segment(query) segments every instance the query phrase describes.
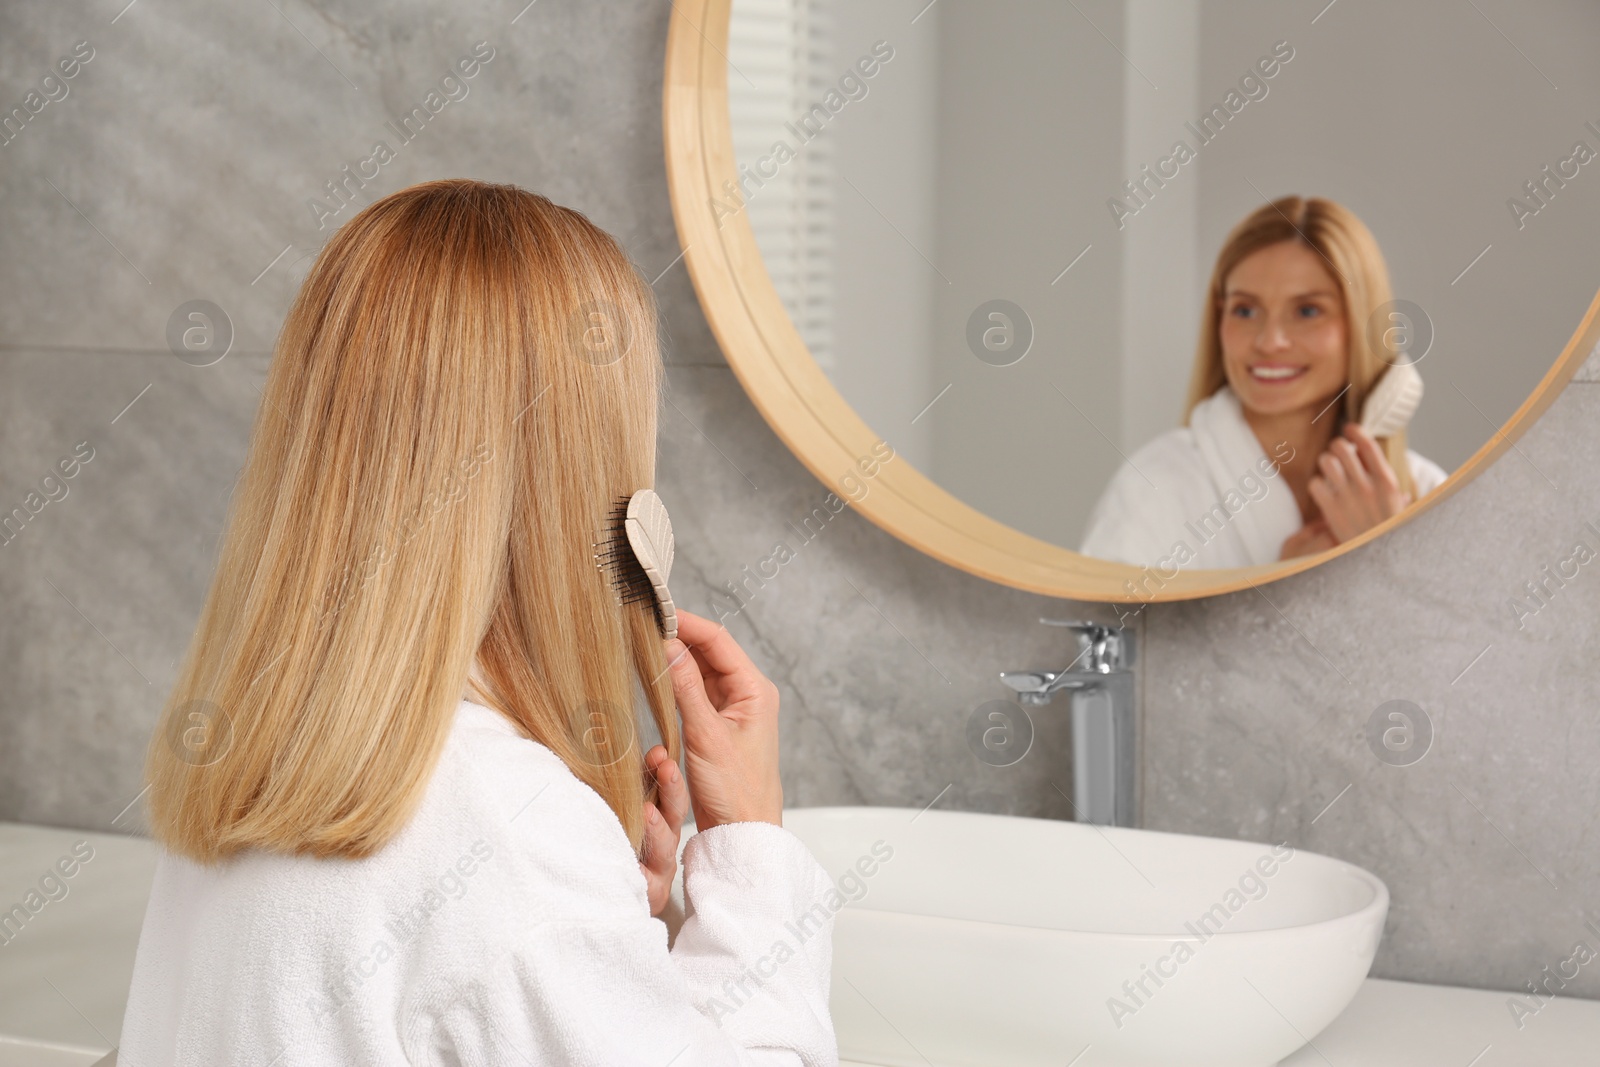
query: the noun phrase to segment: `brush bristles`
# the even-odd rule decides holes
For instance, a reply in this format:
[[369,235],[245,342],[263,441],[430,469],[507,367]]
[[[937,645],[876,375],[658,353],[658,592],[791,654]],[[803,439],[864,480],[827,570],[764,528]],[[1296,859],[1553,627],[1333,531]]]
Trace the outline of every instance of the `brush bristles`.
[[665,633],[665,621],[653,586],[630,543],[626,531],[626,521],[629,498],[621,496],[615,503],[606,527],[599,531],[600,540],[594,542],[596,567],[608,573],[614,593],[622,606],[648,602],[659,631]]

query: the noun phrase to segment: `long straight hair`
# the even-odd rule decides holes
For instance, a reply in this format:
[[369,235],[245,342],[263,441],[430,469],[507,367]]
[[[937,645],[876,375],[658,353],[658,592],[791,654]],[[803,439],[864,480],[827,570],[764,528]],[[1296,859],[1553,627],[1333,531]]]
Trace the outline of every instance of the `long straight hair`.
[[[1184,417],[1187,426],[1194,407],[1226,384],[1219,330],[1227,276],[1240,261],[1261,248],[1291,240],[1313,249],[1330,268],[1342,295],[1345,310],[1348,353],[1348,386],[1338,407],[1336,430],[1348,421],[1358,421],[1367,396],[1389,366],[1392,354],[1374,347],[1368,327],[1374,315],[1393,299],[1389,274],[1378,243],[1364,223],[1350,210],[1331,200],[1313,197],[1287,196],[1256,209],[1232,229],[1217,256],[1208,287]],[[1415,495],[1408,458],[1405,430],[1376,441],[1396,475],[1403,492]]]
[[675,760],[682,750],[662,643],[649,604],[623,604],[596,563],[595,545],[616,501],[652,484],[662,363],[654,296],[615,240],[578,213],[514,186],[453,179],[425,182],[386,196],[359,212],[329,239],[301,287],[279,334],[246,460],[233,494],[217,570],[184,661],[147,752],[151,833],[170,850],[208,864],[243,849],[355,858],[375,853],[405,825],[426,791],[476,656],[484,677],[481,698],[530,738],[549,747],[611,806],[638,852],[643,838],[644,773],[638,695],[641,688],[660,737]]

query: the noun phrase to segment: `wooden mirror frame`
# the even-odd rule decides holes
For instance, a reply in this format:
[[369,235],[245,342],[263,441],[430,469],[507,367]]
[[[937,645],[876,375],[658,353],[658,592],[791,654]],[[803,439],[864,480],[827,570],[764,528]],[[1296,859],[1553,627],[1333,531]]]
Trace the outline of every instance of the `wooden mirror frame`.
[[1239,569],[1181,570],[1150,588],[1155,570],[1086,556],[1018,531],[973,508],[896,456],[867,477],[857,464],[872,460],[882,440],[845,400],[812,357],[776,293],[745,212],[719,217],[712,202],[729,203],[726,183],[737,181],[727,89],[727,46],[732,0],[674,0],[667,45],[663,109],[665,153],[670,198],[682,253],[706,317],[731,369],[769,426],[814,475],[838,492],[851,475],[867,490],[858,500],[839,492],[869,520],[903,542],[947,564],[991,581],[1053,597],[1124,604],[1182,600],[1242,590],[1298,573],[1362,546],[1450,496],[1502,454],[1550,405],[1600,339],[1599,292],[1559,358],[1509,420],[1438,488],[1399,514],[1326,552],[1266,565]]

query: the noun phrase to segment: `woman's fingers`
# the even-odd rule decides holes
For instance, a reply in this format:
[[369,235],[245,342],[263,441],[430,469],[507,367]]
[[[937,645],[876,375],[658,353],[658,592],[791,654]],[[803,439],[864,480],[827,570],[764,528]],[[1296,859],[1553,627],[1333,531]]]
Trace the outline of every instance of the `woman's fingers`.
[[679,609],[679,639],[693,647],[696,655],[713,673],[731,678],[748,677],[759,673],[753,663],[723,625]]
[[1320,519],[1332,529],[1332,515],[1337,506],[1338,501],[1330,486],[1328,479],[1320,474],[1312,476],[1307,485],[1307,491],[1318,508]]
[[646,880],[648,901],[651,915],[658,914],[665,906],[670,896],[671,884],[676,873],[678,833],[669,829],[665,818],[653,804],[646,802],[644,806],[646,819],[643,854],[640,866]]
[[1334,439],[1318,459],[1318,473],[1308,485],[1308,491],[1319,509],[1335,542],[1347,541],[1401,511],[1407,502],[1399,487],[1398,479],[1375,439],[1354,424],[1347,424],[1342,435]]
[[1318,507],[1321,518],[1334,544],[1350,539],[1368,526],[1362,516],[1363,506],[1358,493],[1343,471],[1341,462],[1335,459],[1331,464],[1338,477],[1314,476],[1308,484],[1308,492]]
[[1319,518],[1303,526],[1284,541],[1280,551],[1280,559],[1289,559],[1294,557],[1313,554],[1334,547],[1336,543],[1323,520]]
[[[754,665],[724,627],[680,609],[680,637],[665,642],[674,693],[683,720],[684,776],[692,785],[689,795],[697,826],[703,831],[727,822],[764,821],[781,825],[782,791],[778,765],[778,690]],[[661,768],[667,778],[662,797],[673,797],[670,768]]]
[[1341,457],[1331,446],[1318,458],[1318,468],[1329,488],[1336,491],[1341,490],[1348,484],[1348,478]]
[[676,701],[687,731],[697,736],[701,735],[718,716],[718,711],[708,694],[700,663],[681,640],[673,639],[666,642],[666,650],[669,660],[668,667]]
[[1356,522],[1364,529],[1379,522],[1383,517],[1377,491],[1353,443],[1344,437],[1333,441],[1329,446],[1331,451],[1336,451],[1344,471],[1351,514]]
[[1376,440],[1356,423],[1346,423],[1345,434],[1353,444],[1365,470],[1375,483],[1388,482],[1397,485],[1394,473]]
[[1320,515],[1337,538],[1343,539],[1352,521],[1350,495],[1348,491],[1349,482],[1340,459],[1331,450],[1323,452],[1318,461],[1318,474],[1309,480],[1307,490],[1318,507]]
[[657,783],[657,807],[672,834],[679,834],[689,806],[689,796],[683,774],[664,747],[657,745],[646,756],[646,762]]
[[644,802],[645,828],[641,867],[646,879],[651,915],[657,914],[666,906],[677,867],[677,854],[684,812],[688,802],[681,774],[663,746],[656,745],[645,754],[645,766],[657,782],[657,802]]
[[[710,706],[721,712],[733,711],[750,702],[763,700],[768,682],[725,627],[698,616],[679,610],[680,624],[678,641],[690,646],[690,654],[700,675],[699,685]],[[674,655],[675,643],[671,640],[667,644],[669,659]]]
[[1357,424],[1351,423],[1346,425],[1346,434],[1353,441],[1374,486],[1378,499],[1380,521],[1402,510],[1410,501],[1400,487],[1397,475],[1377,441]]
[[1371,480],[1354,443],[1347,439],[1339,438],[1330,443],[1330,450],[1335,451],[1341,461],[1346,478],[1352,487],[1361,492],[1370,492]]
[[1301,555],[1307,554],[1307,544],[1309,526],[1303,526],[1285,539],[1280,548],[1280,559],[1286,560]]
[[644,862],[651,871],[660,874],[664,869],[670,870],[676,859],[676,841],[659,809],[647,800],[644,804],[646,818]]

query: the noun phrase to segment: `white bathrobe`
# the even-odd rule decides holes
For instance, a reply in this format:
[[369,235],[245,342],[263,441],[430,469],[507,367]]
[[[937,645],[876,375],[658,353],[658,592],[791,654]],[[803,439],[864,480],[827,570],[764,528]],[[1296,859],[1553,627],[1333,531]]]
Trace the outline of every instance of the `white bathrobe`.
[[[1276,457],[1269,457],[1244,418],[1239,401],[1230,388],[1224,386],[1194,407],[1189,426],[1169,430],[1135,451],[1114,474],[1091,513],[1080,551],[1086,555],[1160,570],[1245,567],[1278,561],[1284,541],[1304,524],[1292,493],[1279,476],[1276,463],[1290,458],[1285,444]],[[1407,455],[1419,498],[1442,483],[1448,475],[1438,465],[1409,449]]]
[[683,850],[686,917],[669,951],[667,926],[649,914],[646,883],[620,822],[610,808],[548,748],[522,737],[500,713],[464,698],[421,807],[402,832],[376,855],[358,861],[248,852],[214,872],[162,850],[138,948],[119,1052],[118,1067],[314,1067],[423,1065],[575,1067],[836,1066],[839,1058],[829,1011],[833,881],[791,831],[762,821],[725,824],[692,835]]

